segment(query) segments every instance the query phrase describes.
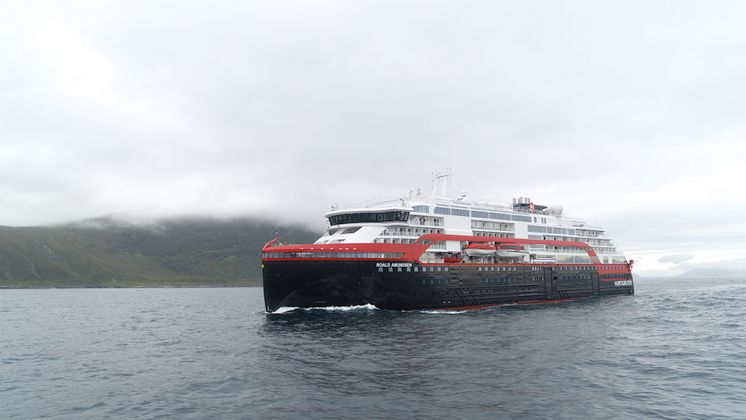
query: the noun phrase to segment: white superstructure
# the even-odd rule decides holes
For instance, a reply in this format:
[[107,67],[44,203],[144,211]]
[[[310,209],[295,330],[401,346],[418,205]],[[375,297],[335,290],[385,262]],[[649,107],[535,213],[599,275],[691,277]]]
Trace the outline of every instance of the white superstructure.
[[[549,207],[535,204],[527,197],[514,198],[511,206],[470,200],[464,192],[457,198],[446,197],[446,190],[450,175],[446,173],[435,174],[433,193],[429,196],[423,195],[420,191],[412,192],[405,198],[375,202],[346,208],[334,208],[325,215],[328,222],[327,232],[314,243],[319,244],[374,243],[412,243],[423,234],[434,233],[459,235],[585,242],[593,247],[602,263],[625,263],[626,259],[623,253],[616,248],[602,227],[587,224],[584,220],[565,216],[561,207]],[[529,245],[527,249],[532,259],[539,261],[555,261],[559,263],[589,263],[590,259],[585,251],[579,249],[541,245]],[[426,262],[442,262],[445,256],[462,252],[464,244],[457,241],[446,241],[433,244],[421,259]]]

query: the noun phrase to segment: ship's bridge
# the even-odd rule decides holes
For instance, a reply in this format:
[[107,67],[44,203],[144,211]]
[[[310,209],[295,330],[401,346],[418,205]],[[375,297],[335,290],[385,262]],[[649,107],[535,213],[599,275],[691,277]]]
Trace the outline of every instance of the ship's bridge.
[[407,222],[409,218],[411,208],[395,208],[393,209],[360,209],[354,210],[334,211],[327,213],[327,217],[331,226],[355,223],[373,223],[396,222]]
[[394,205],[390,204],[374,207],[335,209],[329,212],[324,216],[328,219],[329,225],[328,232],[314,243],[323,244],[328,243],[332,244],[353,242],[358,243],[371,243],[392,225],[405,225],[409,223],[410,215],[413,209],[404,205],[400,201]]

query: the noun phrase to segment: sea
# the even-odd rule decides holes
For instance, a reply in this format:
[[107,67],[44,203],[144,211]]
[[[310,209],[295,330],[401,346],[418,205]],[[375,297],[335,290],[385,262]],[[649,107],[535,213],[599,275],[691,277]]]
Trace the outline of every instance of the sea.
[[58,289],[0,290],[0,419],[121,419],[387,418],[408,419],[433,418],[522,418],[555,419],[601,418],[746,419],[746,278],[637,279],[634,296],[601,297],[563,303],[503,306],[471,311],[390,311],[368,306],[304,310],[287,308],[275,315],[263,312],[262,288]]

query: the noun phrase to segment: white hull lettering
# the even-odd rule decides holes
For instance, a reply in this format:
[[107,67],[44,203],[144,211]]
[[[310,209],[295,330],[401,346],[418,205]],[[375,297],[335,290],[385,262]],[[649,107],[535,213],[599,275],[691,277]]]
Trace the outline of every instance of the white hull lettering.
[[404,262],[400,263],[398,262],[392,263],[380,262],[376,264],[376,267],[381,268],[388,268],[390,267],[395,268],[400,267],[404,268],[408,267],[412,267],[413,264],[408,262]]

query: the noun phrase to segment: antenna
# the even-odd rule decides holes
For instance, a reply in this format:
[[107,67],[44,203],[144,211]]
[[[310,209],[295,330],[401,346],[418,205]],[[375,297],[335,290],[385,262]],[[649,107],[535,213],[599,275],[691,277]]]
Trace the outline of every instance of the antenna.
[[451,181],[451,168],[445,168],[434,171],[432,176],[433,186],[432,197],[447,197],[447,188]]

